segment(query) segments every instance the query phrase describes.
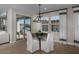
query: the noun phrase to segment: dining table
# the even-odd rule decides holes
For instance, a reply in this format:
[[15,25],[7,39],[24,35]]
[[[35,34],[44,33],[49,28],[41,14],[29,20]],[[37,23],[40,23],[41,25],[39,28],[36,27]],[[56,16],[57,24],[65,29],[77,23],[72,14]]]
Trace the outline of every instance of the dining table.
[[38,37],[39,43],[39,50],[41,50],[41,40],[44,40],[44,38],[43,38],[46,33],[41,32],[37,32],[36,35],[37,39]]

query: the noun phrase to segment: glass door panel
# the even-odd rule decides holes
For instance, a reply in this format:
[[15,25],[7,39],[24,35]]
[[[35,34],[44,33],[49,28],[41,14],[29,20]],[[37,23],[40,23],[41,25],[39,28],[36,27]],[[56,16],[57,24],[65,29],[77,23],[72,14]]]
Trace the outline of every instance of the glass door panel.
[[20,17],[22,18],[17,18],[17,39],[25,39],[27,36],[27,31],[31,31],[31,18],[27,17]]
[[17,39],[23,39],[24,38],[23,34],[24,36],[24,30],[23,32],[24,24],[24,19],[17,19]]

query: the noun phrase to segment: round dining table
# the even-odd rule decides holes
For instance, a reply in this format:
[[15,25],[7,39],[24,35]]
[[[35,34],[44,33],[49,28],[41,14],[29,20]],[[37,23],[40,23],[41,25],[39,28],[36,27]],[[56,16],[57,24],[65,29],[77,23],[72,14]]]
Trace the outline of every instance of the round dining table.
[[39,50],[41,50],[41,40],[44,40],[44,38],[43,38],[46,33],[41,32],[37,32],[36,35],[37,39],[38,37],[39,43]]

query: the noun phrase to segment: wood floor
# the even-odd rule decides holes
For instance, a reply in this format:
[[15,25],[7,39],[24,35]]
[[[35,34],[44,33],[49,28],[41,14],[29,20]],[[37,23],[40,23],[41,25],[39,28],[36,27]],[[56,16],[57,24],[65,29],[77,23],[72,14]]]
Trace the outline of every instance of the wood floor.
[[[26,40],[17,40],[17,42],[15,43],[8,43],[0,45],[0,54],[29,54],[31,53],[27,51],[26,48]],[[58,43],[55,43],[54,47],[54,51],[52,51],[48,54],[79,54],[79,47],[67,45],[62,44]],[[32,54],[47,54],[45,52],[41,51],[37,51]]]

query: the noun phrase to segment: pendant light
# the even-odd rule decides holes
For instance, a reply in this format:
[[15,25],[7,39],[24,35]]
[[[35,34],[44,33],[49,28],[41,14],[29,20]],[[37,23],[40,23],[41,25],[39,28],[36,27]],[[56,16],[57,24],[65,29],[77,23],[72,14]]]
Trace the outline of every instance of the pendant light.
[[40,11],[41,13],[40,7],[41,9],[41,4],[38,4],[39,8],[38,20],[39,23],[41,20],[41,16]]
[[34,20],[34,22],[41,22],[41,4],[38,4],[38,6],[39,10],[38,15]]

